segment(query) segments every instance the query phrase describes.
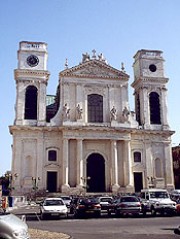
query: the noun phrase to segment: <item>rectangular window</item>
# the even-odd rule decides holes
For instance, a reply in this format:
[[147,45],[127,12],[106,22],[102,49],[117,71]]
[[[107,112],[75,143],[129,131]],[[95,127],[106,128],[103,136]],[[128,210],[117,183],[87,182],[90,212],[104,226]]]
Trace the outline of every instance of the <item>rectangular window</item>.
[[48,153],[48,161],[56,161],[57,159],[57,152],[54,150],[49,150]]

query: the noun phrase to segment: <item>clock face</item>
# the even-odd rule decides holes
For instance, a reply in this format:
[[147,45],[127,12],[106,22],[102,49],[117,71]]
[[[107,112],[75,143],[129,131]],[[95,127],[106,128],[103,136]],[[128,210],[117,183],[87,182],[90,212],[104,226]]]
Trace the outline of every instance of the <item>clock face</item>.
[[27,60],[27,64],[32,67],[34,67],[38,65],[39,61],[38,57],[34,55],[29,55],[31,56],[28,56]]
[[149,64],[149,69],[151,72],[155,72],[157,69],[156,65],[152,64],[150,66]]

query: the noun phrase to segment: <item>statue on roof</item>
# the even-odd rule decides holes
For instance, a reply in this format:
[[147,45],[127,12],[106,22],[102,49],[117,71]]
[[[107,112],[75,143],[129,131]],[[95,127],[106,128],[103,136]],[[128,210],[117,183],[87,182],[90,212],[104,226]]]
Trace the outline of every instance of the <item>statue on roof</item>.
[[82,61],[83,63],[90,60],[90,55],[86,52],[86,53],[81,55],[83,56]]
[[116,109],[114,105],[110,112],[110,118],[111,122],[112,120],[116,120],[117,116],[116,113]]
[[70,108],[67,107],[67,102],[63,107],[63,119],[66,120],[70,119]]
[[77,119],[82,119],[82,117],[83,109],[81,109],[79,103],[76,108],[76,119],[79,120]]
[[122,112],[122,115],[124,119],[124,121],[128,121],[130,113],[130,112],[126,106],[125,106]]

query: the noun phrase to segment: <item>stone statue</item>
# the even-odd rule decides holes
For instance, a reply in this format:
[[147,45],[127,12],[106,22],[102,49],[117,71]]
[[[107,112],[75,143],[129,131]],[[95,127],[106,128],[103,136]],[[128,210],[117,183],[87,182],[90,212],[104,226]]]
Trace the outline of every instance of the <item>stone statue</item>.
[[70,111],[70,110],[67,106],[67,102],[63,107],[63,119],[66,120],[70,118],[70,113],[69,115]]
[[112,120],[116,120],[117,116],[116,115],[116,109],[114,105],[110,112],[110,118],[111,122]]
[[86,61],[90,60],[90,55],[87,53],[81,55],[84,57],[82,58],[82,62],[86,62]]
[[76,119],[82,119],[82,115],[83,111],[80,107],[79,103],[76,108]]
[[123,110],[122,115],[125,121],[128,121],[129,116],[130,112],[127,108],[126,105]]

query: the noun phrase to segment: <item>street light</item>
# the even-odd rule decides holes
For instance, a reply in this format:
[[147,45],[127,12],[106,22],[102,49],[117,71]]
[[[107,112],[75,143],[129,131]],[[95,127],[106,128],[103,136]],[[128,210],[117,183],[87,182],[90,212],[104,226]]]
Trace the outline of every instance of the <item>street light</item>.
[[38,181],[40,181],[40,177],[35,178],[37,177],[32,177],[32,187],[33,185],[32,189],[34,190],[34,197],[36,202],[36,197],[38,186]]
[[13,174],[9,173],[6,173],[5,175],[6,176],[4,177],[8,179],[8,183],[9,197],[11,194],[12,190],[14,190],[15,189],[14,184],[14,180],[16,180],[19,175],[17,173]]
[[148,181],[149,187],[152,188],[156,185],[153,184],[155,184],[155,180],[156,178],[151,176],[149,177],[150,176],[147,177]]
[[87,182],[92,178],[88,176],[89,177],[81,177],[81,179],[83,183],[83,188],[87,189],[89,187]]

